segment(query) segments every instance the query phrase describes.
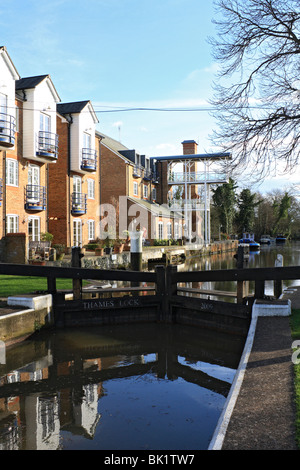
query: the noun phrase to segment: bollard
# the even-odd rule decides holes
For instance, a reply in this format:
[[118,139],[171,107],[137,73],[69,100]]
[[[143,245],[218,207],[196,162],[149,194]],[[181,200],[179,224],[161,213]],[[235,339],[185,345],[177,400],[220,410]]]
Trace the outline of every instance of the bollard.
[[[81,248],[79,247],[72,247],[72,258],[71,263],[72,267],[81,267],[81,259],[84,255],[81,252]],[[73,279],[73,300],[77,300],[81,298],[82,280],[80,279]]]
[[[237,261],[237,268],[240,269],[246,268],[248,266],[249,258],[249,246],[245,246],[239,245],[238,247],[238,251],[235,257]],[[237,284],[237,303],[243,303],[245,296],[246,298],[249,294],[249,281],[238,281]]]
[[142,244],[143,232],[130,232],[130,238],[131,244],[130,248],[131,262],[131,269],[135,271],[142,271]]
[[[275,280],[274,283],[274,297],[278,299],[282,294],[282,290],[283,282],[282,280]],[[275,261],[275,267],[283,267],[283,257],[281,254],[277,254],[277,258]]]

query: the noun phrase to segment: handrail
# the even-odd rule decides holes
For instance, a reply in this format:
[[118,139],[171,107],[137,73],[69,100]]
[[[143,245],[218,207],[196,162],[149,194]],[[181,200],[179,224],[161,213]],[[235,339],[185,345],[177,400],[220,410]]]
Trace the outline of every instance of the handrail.
[[9,115],[5,113],[0,113],[0,142],[4,140],[4,142],[8,142],[13,145],[15,141],[16,124],[16,120],[14,116]]

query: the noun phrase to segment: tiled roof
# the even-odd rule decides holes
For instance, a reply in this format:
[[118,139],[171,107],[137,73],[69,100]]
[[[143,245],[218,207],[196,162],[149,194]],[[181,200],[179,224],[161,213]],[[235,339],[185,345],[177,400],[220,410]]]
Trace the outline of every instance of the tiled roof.
[[50,75],[39,75],[41,76],[36,76],[24,78],[22,78],[16,81],[16,90],[27,89],[34,88],[46,78]]
[[84,101],[75,102],[63,103],[59,103],[57,106],[57,111],[61,114],[80,113],[84,108],[90,101],[88,100]]

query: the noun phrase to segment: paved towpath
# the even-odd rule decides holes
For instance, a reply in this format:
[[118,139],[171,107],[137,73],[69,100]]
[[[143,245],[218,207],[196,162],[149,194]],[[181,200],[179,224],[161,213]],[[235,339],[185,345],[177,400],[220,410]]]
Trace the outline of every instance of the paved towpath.
[[[292,341],[289,317],[279,317],[258,317],[251,351],[248,360],[240,390],[233,409],[222,446],[222,450],[298,450],[295,435],[295,425],[296,415],[293,376],[292,349]],[[292,308],[300,308],[300,287],[291,289],[285,292],[283,299],[290,299]]]

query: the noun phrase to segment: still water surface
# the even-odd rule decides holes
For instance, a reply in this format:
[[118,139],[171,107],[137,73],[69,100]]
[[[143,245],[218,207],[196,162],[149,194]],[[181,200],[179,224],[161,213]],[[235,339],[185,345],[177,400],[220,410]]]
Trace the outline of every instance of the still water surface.
[[[150,325],[113,326],[73,329],[39,334],[34,338],[9,348],[6,352],[6,364],[0,364],[0,449],[54,450],[58,449],[139,450],[186,450],[207,449],[231,386],[244,344],[245,338],[179,325]],[[284,255],[284,265],[300,265],[300,243],[277,247],[262,247],[260,253],[250,253],[249,267],[274,266],[277,254]],[[231,253],[201,259],[191,265],[181,265],[177,269],[226,269],[235,267],[235,259]],[[229,290],[228,285],[218,285],[213,286],[221,290]]]

